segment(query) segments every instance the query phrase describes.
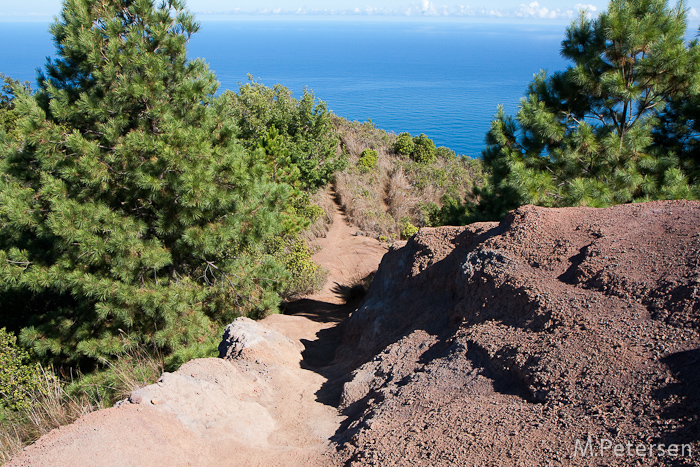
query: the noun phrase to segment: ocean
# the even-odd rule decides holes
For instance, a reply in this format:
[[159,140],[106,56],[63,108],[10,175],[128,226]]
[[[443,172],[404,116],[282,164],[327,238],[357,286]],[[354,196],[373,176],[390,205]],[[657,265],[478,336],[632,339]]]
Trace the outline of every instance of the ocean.
[[[460,155],[478,157],[484,146],[484,138],[499,104],[509,113],[514,114],[534,74],[543,69],[553,72],[564,69],[567,64],[558,53],[566,29],[563,24],[490,23],[442,21],[287,20],[254,19],[248,18],[234,21],[203,21],[201,29],[192,39],[188,47],[189,57],[203,57],[216,73],[222,89],[238,90],[239,83],[246,83],[248,74],[269,87],[277,83],[287,86],[298,97],[306,86],[336,114],[350,120],[371,121],[379,127],[392,132],[426,133],[439,146],[447,146]],[[35,86],[36,71],[56,52],[46,23],[0,23],[0,72],[18,80],[29,80]]]

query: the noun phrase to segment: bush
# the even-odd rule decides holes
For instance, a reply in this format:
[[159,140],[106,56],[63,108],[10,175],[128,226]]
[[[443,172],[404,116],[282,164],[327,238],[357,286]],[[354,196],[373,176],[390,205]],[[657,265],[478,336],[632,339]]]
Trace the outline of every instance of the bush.
[[365,173],[369,172],[373,170],[377,167],[377,151],[372,149],[365,149],[361,154],[357,164],[358,169],[362,172]]
[[402,155],[409,156],[413,153],[414,149],[414,141],[410,134],[411,133],[402,133],[398,135],[398,136],[393,146],[393,149],[396,154]]
[[271,168],[279,172],[279,180],[304,189],[316,189],[330,182],[332,175],[346,167],[347,161],[345,157],[337,153],[339,139],[329,111],[323,101],[317,101],[313,93],[305,89],[298,100],[293,98],[290,90],[278,84],[271,88],[252,80],[248,84],[241,85],[238,94],[226,90],[220,97],[221,110],[225,117],[233,120],[236,125],[236,137],[249,149],[260,148],[264,149]]
[[32,394],[41,390],[42,373],[38,364],[29,362],[29,354],[16,345],[16,336],[6,332],[5,328],[0,328],[0,393],[3,397],[0,402],[0,406],[15,411],[29,408],[32,403]]
[[457,158],[456,153],[450,149],[444,146],[439,146],[441,147],[436,148],[435,153],[436,157],[445,160],[451,160]]
[[290,278],[282,294],[287,298],[310,294],[321,289],[325,283],[329,271],[327,271],[314,262],[307,244],[302,238],[289,238],[280,254],[280,258],[284,263],[287,270],[291,273]]
[[418,227],[414,226],[411,222],[409,218],[402,218],[400,224],[400,233],[402,239],[408,239],[418,232]]
[[413,138],[414,148],[411,154],[412,159],[417,163],[426,164],[433,163],[436,159],[436,154],[435,156],[436,149],[433,141],[424,134]]

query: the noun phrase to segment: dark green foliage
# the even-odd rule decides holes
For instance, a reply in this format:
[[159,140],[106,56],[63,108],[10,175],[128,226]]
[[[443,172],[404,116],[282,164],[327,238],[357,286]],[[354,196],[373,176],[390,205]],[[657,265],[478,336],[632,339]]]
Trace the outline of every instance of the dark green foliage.
[[[432,204],[425,207],[427,221],[427,225],[433,227],[445,225],[464,225],[472,222],[473,220],[469,218],[464,205],[458,198],[445,194],[441,200],[441,205]],[[474,191],[479,188],[473,188]]]
[[252,80],[249,84],[241,85],[238,95],[228,91],[221,96],[224,114],[236,123],[236,135],[250,148],[260,147],[264,149],[271,166],[280,171],[278,175],[280,179],[299,188],[314,189],[327,184],[336,172],[343,169],[347,163],[345,158],[337,153],[339,140],[325,103],[321,101],[317,102],[313,94],[305,89],[301,98],[297,100],[293,98],[290,90],[278,84],[271,88]]
[[362,172],[365,173],[369,172],[376,168],[377,164],[377,151],[372,149],[365,149],[361,154],[357,164],[358,169]]
[[592,21],[583,15],[568,28],[562,46],[562,55],[574,63],[566,70],[549,76],[542,72],[531,83],[516,118],[508,116],[500,109],[487,136],[487,147],[483,154],[484,162],[490,172],[489,184],[473,193],[478,202],[467,205],[462,217],[469,220],[498,219],[507,211],[523,204],[531,203],[546,206],[607,206],[619,203],[656,199],[695,198],[699,197],[697,162],[697,125],[692,114],[697,115],[697,97],[700,85],[700,47],[696,41],[684,44],[686,17],[683,3],[670,10],[665,0],[612,0],[607,11]]
[[434,162],[436,158],[435,153],[436,149],[433,141],[424,134],[421,134],[413,138],[413,150],[411,153],[411,158],[416,162],[423,164],[428,164]]
[[30,408],[33,393],[42,388],[41,382],[42,374],[41,370],[37,364],[29,363],[29,357],[28,353],[16,345],[16,337],[6,332],[5,328],[0,328],[0,394],[2,398],[0,402],[0,409],[20,410]]
[[402,133],[398,135],[393,147],[394,152],[400,155],[405,155],[407,156],[413,154],[414,146],[413,139],[409,133]]
[[36,96],[16,88],[15,106],[24,145],[0,159],[0,298],[4,305],[0,321],[11,320],[22,329],[21,340],[39,355],[58,364],[90,366],[139,346],[162,350],[169,364],[198,355],[217,332],[213,326],[241,314],[260,316],[275,309],[288,272],[264,247],[266,240],[295,229],[298,216],[280,211],[290,197],[290,187],[272,181],[264,151],[247,151],[233,139],[238,129],[225,119],[226,100],[213,98],[218,83],[203,61],[186,59],[186,43],[198,27],[179,0],[165,1],[156,9],[151,0],[66,0],[61,16],[52,27],[59,57],[47,65]]
[[654,129],[654,137],[660,147],[664,148],[670,153],[676,154],[680,164],[682,173],[687,175],[688,179],[696,181],[700,180],[700,95],[690,95],[685,98],[676,99],[670,102],[664,112],[660,114],[659,122]]

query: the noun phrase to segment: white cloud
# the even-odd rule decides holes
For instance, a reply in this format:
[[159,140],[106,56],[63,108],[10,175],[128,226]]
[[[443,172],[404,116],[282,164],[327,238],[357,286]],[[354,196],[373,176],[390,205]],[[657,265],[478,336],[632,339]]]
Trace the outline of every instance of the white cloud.
[[[281,15],[285,14],[302,15],[343,15],[366,16],[423,16],[446,17],[477,17],[570,20],[578,16],[580,10],[587,11],[587,16],[591,18],[597,15],[598,8],[591,4],[577,4],[572,8],[550,8],[540,4],[538,0],[534,0],[529,3],[524,3],[515,8],[501,8],[473,7],[466,5],[451,5],[437,4],[432,0],[417,0],[400,10],[372,6],[358,7],[350,9],[313,9],[302,8],[291,10],[262,8],[255,10],[231,10],[220,13],[241,14]],[[692,7],[688,13],[689,18],[699,18],[698,12]]]
[[427,15],[432,15],[430,16],[438,15],[438,13],[432,1],[428,0],[422,0],[421,2],[421,6],[422,14]]
[[597,9],[594,5],[588,5],[578,4],[572,9],[559,9],[561,8],[551,9],[540,5],[538,1],[535,0],[528,4],[521,4],[519,8],[511,12],[511,15],[505,14],[508,16],[513,16],[523,18],[546,19],[572,19],[579,15],[579,10],[583,10],[588,12],[587,14],[590,18]]
[[700,17],[700,15],[696,9],[697,8],[690,8],[688,12],[688,18],[691,19],[699,19]]

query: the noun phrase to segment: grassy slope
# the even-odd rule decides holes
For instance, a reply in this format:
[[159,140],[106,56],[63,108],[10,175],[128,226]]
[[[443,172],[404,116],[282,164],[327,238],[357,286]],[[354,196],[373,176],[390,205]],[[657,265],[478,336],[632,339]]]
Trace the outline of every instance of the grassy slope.
[[[407,157],[395,153],[392,148],[396,135],[377,128],[371,123],[351,122],[336,116],[334,120],[341,142],[341,148],[348,157],[348,167],[337,175],[334,187],[340,202],[350,220],[366,235],[391,240],[401,238],[402,227],[408,222],[417,227],[430,226],[429,212],[433,207],[441,205],[444,195],[460,200],[468,193],[474,184],[481,184],[482,174],[480,161],[468,158],[459,158],[446,148],[441,149],[435,162],[428,164],[420,164]],[[377,151],[377,165],[373,170],[365,171],[356,165],[364,149],[373,149]]]

